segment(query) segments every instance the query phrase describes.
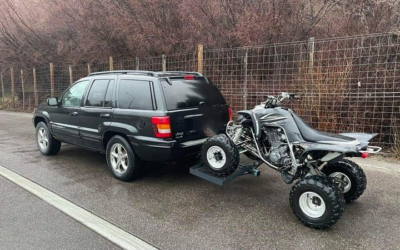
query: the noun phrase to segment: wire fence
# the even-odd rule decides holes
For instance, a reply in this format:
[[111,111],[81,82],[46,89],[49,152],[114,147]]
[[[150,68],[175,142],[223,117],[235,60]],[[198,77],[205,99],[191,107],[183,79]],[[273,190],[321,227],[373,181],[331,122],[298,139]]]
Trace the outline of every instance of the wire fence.
[[399,144],[400,104],[400,56],[400,37],[395,34],[374,34],[370,35],[318,40],[311,38],[305,41],[236,48],[208,49],[201,46],[190,52],[144,58],[133,58],[129,60],[103,62],[77,65],[59,64],[52,64],[31,69],[14,67],[3,68],[1,72],[2,86],[0,96],[0,107],[4,109],[31,112],[35,106],[51,96],[58,96],[75,81],[91,72],[110,70],[168,70],[200,71],[217,85],[234,111],[251,108],[265,99],[269,95],[277,95],[281,92],[301,93],[302,99],[285,104],[296,112],[314,128],[330,132],[355,132],[380,133],[373,142],[382,145],[390,146]]

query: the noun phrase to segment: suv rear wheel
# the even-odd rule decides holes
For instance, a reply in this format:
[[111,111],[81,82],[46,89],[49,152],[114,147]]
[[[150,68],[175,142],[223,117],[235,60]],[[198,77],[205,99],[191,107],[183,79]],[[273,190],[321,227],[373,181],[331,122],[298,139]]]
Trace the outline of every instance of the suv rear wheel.
[[109,168],[113,174],[115,178],[116,178],[122,181],[130,181],[138,177],[143,163],[134,152],[131,147],[127,140],[121,136],[116,135],[110,139],[107,145],[106,153],[107,163]]
[[39,122],[36,127],[36,140],[37,146],[40,152],[44,155],[53,155],[57,154],[60,150],[61,146],[61,142],[54,138],[49,131],[49,130],[47,126],[44,122]]

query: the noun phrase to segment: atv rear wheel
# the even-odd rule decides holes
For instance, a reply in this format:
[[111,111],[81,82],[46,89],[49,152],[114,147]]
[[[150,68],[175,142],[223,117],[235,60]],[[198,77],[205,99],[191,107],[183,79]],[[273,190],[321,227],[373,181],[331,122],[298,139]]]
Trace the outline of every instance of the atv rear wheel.
[[201,154],[202,160],[207,170],[213,174],[220,177],[227,176],[233,173],[237,168],[239,164],[240,157],[239,156],[239,152],[235,144],[224,134],[219,134],[210,138],[204,143],[202,147]]
[[343,189],[344,199],[349,203],[358,199],[362,195],[366,188],[367,181],[366,176],[364,172],[361,167],[354,162],[346,159],[324,166],[321,171],[327,176],[333,179],[338,178],[345,183]]
[[328,228],[337,222],[344,210],[344,200],[340,190],[336,184],[335,184],[328,178],[320,176],[311,176],[300,180],[293,186],[290,195],[290,204],[294,214],[296,215],[298,219],[308,226],[313,228],[320,229]]

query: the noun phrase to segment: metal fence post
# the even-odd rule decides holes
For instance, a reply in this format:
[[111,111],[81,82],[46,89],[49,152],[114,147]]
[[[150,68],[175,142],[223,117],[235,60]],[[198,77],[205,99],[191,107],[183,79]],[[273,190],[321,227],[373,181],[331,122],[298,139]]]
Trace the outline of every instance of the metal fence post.
[[163,53],[162,58],[162,71],[165,72],[166,70],[166,57]]
[[91,74],[91,67],[89,63],[88,62],[87,67],[88,75]]
[[54,67],[53,63],[50,63],[50,83],[51,93],[51,97],[55,96],[54,95]]
[[314,57],[315,43],[315,39],[314,37],[310,37],[308,40],[309,59],[309,72],[311,73],[313,72],[314,64]]
[[33,84],[34,84],[33,86],[34,90],[35,106],[39,105],[38,104],[38,100],[37,87],[36,74],[36,70],[37,69],[33,68]]
[[12,99],[11,97],[12,105],[13,109],[15,109],[15,99],[14,94],[15,96],[14,81],[14,71],[12,66],[10,70],[11,78],[11,89]]
[[135,69],[138,70],[139,70],[139,64],[140,63],[139,59],[140,61],[139,57],[136,57],[135,60]]
[[203,73],[203,46],[204,45],[200,44],[198,46],[198,67],[197,71],[201,74]]
[[[308,115],[308,122],[310,122],[311,124],[313,111],[312,109],[314,101],[313,97],[312,96],[314,81],[314,74],[313,76],[314,68],[314,59],[315,41],[314,37],[310,37],[308,40],[308,72],[310,79],[308,79],[310,83],[306,83],[306,100],[308,107],[306,112]],[[314,110],[314,112],[316,111],[319,117],[319,113],[318,110]]]
[[111,55],[109,58],[109,70],[112,71],[114,70],[113,59],[113,58]]
[[5,94],[4,85],[3,72],[1,72],[1,82],[2,96],[2,108],[4,108],[4,104]]
[[73,83],[73,80],[72,67],[73,66],[69,65],[69,71],[70,85],[74,84]]
[[24,81],[24,77],[23,70],[21,70],[21,81],[22,93],[23,103],[22,108],[24,112],[25,109],[25,94]]
[[244,109],[247,110],[247,99],[248,91],[247,87],[248,75],[248,48],[244,47],[243,53],[244,51],[243,60],[243,74],[244,79],[243,86],[243,91],[244,105]]

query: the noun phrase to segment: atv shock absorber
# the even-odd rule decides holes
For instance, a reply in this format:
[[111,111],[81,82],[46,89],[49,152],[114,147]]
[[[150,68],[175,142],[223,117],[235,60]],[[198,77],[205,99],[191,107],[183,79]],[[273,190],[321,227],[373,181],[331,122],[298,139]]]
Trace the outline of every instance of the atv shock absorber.
[[236,144],[237,144],[241,136],[243,131],[243,127],[241,126],[239,126],[235,131],[234,135],[232,139],[232,141]]

